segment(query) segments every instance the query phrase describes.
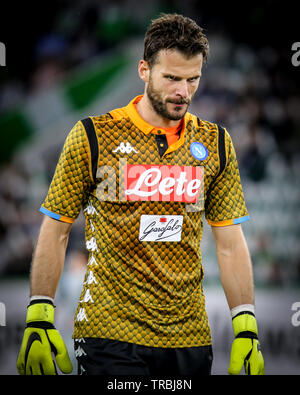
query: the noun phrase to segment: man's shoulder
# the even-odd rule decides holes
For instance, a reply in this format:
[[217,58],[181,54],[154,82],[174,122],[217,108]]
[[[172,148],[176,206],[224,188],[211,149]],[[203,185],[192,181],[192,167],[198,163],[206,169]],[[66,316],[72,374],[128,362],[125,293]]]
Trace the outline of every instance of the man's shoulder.
[[126,112],[126,107],[121,107],[123,108],[118,108],[111,110],[108,112],[103,114],[92,116],[90,117],[94,123],[95,124],[99,123],[116,122],[124,118],[127,118],[128,116]]
[[200,118],[196,115],[191,113],[187,113],[186,115],[187,117],[187,121],[193,123],[193,125],[200,129],[204,129],[208,131],[214,132],[218,130],[218,125],[217,123]]

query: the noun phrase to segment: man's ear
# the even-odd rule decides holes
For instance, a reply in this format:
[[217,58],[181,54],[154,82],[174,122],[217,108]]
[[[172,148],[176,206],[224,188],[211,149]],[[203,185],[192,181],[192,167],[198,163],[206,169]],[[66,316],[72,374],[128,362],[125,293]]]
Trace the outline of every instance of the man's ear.
[[149,66],[147,61],[143,60],[140,60],[138,67],[138,72],[141,79],[146,83],[148,83],[149,82],[150,70]]

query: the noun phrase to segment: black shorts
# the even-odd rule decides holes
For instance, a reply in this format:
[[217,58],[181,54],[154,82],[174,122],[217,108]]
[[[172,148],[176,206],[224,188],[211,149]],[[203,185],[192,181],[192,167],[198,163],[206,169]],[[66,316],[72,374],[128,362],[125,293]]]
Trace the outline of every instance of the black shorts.
[[75,353],[78,363],[78,374],[87,375],[130,375],[153,376],[179,376],[210,375],[213,356],[211,346],[192,347],[184,348],[161,348],[151,347],[113,340],[96,338],[85,338],[83,339],[75,339],[74,343]]

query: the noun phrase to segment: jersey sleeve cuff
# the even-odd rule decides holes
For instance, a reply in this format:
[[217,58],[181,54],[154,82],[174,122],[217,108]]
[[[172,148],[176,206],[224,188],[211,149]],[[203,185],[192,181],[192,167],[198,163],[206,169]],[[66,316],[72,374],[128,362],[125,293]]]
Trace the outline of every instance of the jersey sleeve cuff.
[[208,219],[207,220],[208,224],[212,226],[220,227],[233,225],[240,224],[249,220],[250,220],[250,216],[248,215],[241,217],[238,218],[221,221],[212,221]]
[[39,211],[53,219],[64,222],[68,223],[72,223],[76,220],[75,219],[64,216],[53,212],[49,210],[42,206],[41,206],[39,210]]

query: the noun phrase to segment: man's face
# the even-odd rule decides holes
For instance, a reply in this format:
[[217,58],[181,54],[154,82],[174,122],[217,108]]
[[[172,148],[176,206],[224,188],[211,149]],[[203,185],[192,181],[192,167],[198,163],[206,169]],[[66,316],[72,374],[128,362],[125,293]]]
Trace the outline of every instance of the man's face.
[[146,87],[146,93],[155,112],[163,118],[176,121],[182,119],[187,111],[199,85],[203,60],[202,54],[187,58],[177,50],[161,50],[158,55],[156,62],[149,71],[149,78]]

